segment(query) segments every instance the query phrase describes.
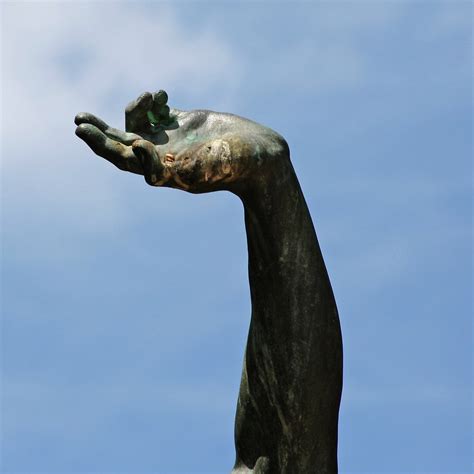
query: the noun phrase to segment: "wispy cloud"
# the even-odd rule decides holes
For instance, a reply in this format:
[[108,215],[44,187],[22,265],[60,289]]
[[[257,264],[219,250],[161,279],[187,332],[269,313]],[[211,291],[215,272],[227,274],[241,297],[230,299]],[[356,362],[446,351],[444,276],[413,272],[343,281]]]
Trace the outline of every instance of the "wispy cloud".
[[[117,117],[122,117],[126,103],[145,90],[168,89],[174,105],[179,105],[190,98],[213,94],[216,103],[224,99],[239,80],[241,69],[236,52],[210,29],[199,28],[187,29],[165,3],[160,6],[159,15],[146,16],[131,4],[99,2],[93,3],[18,2],[3,4],[2,53],[3,122],[2,156],[3,202],[5,222],[10,226],[10,238],[27,218],[31,227],[40,228],[45,221],[51,226],[58,224],[57,245],[50,245],[63,259],[66,253],[76,253],[78,249],[67,249],[68,237],[64,232],[81,233],[92,231],[97,234],[120,228],[133,212],[134,201],[124,196],[139,188],[146,195],[147,191],[141,180],[119,173],[109,163],[91,164],[93,153],[74,136],[73,115],[82,110],[96,113],[120,128]],[[8,241],[23,248],[22,252],[43,247],[48,242],[41,242],[43,233],[39,231],[34,240],[23,231]],[[158,203],[164,212],[175,207],[172,203],[184,198],[169,191]]]

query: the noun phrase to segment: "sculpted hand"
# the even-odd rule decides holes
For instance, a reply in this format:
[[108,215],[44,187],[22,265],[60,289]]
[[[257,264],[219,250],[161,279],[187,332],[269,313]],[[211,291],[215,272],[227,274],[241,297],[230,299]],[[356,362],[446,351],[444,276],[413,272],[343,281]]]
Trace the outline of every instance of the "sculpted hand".
[[102,120],[89,113],[80,113],[75,117],[76,133],[98,155],[108,160],[120,169],[143,175],[147,183],[154,186],[170,186],[197,193],[225,189],[234,190],[244,187],[251,181],[267,173],[269,163],[277,156],[288,156],[287,145],[283,138],[275,132],[252,121],[230,114],[199,110],[188,112],[170,108],[167,104],[168,97],[165,91],[153,93],[146,92],[127,106],[125,113],[126,132],[110,127]]

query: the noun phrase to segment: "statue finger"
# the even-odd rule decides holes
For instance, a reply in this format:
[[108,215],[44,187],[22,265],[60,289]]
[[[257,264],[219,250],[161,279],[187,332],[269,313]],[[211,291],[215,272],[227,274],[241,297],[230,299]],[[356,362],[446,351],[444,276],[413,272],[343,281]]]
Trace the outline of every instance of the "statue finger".
[[166,124],[169,120],[169,116],[170,110],[169,106],[167,105],[168,97],[167,93],[163,89],[153,93],[153,102],[152,106],[151,111],[148,112],[148,117],[152,125],[162,123]]
[[108,124],[99,118],[94,115],[90,113],[85,112],[81,112],[76,115],[75,120],[74,120],[76,125],[79,125],[84,123],[88,123],[93,125],[99,129],[99,130],[104,131],[109,128]]
[[127,132],[134,132],[147,131],[149,128],[149,120],[147,114],[151,110],[153,103],[153,97],[151,93],[146,92],[137,99],[128,104],[125,110],[125,128]]
[[155,147],[151,142],[144,140],[138,140],[132,144],[132,148],[133,152],[140,162],[142,166],[144,176],[147,183],[152,186],[158,186],[164,183],[168,177],[164,175],[165,168],[159,157]]
[[118,129],[110,127],[104,131],[107,136],[112,139],[120,142],[126,145],[131,145],[137,140],[143,139],[141,136],[134,133],[124,132]]
[[80,138],[92,149],[94,153],[106,159],[120,169],[132,172],[139,174],[143,174],[142,168],[140,163],[132,152],[131,148],[121,143],[110,138],[94,125],[87,123],[81,123],[76,129],[76,135]]
[[82,112],[76,115],[75,120],[76,125],[85,124],[92,124],[107,135],[111,139],[118,141],[126,145],[131,145],[135,140],[143,138],[137,134],[124,132],[118,129],[111,127],[102,120],[94,115],[86,112]]
[[153,93],[153,104],[159,107],[167,104],[168,100],[168,95],[165,90],[160,90],[158,91]]

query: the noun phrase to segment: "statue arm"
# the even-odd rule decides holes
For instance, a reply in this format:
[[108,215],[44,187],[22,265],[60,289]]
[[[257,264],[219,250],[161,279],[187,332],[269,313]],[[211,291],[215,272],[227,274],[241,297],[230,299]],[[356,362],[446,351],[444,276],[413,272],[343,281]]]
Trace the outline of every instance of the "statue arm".
[[76,115],[76,134],[88,144],[93,151],[123,170],[143,175],[147,183],[154,186],[168,186],[196,193],[228,189],[241,197],[244,206],[249,260],[249,276],[252,312],[236,421],[236,443],[237,459],[234,472],[276,472],[283,473],[337,472],[337,423],[342,384],[342,341],[336,305],[309,211],[290,160],[288,146],[281,136],[266,127],[234,115],[201,110],[188,112],[168,108],[166,94],[162,91],[154,94],[145,93],[126,107],[125,131],[114,129],[93,115],[84,113]]

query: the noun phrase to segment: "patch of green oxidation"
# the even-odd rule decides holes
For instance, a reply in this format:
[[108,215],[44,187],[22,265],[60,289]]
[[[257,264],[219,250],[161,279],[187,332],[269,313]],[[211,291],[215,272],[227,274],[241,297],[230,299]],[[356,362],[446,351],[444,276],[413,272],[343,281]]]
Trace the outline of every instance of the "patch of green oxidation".
[[186,135],[186,139],[189,143],[193,143],[197,141],[198,137],[197,133],[193,131],[194,132],[191,132]]
[[154,114],[151,110],[147,112],[147,116],[149,121],[152,126],[155,126],[159,124],[159,120]]
[[188,144],[193,144],[197,143],[201,144],[211,140],[211,137],[207,135],[198,135],[196,132],[192,131],[188,133],[187,132],[185,139],[186,140]]

